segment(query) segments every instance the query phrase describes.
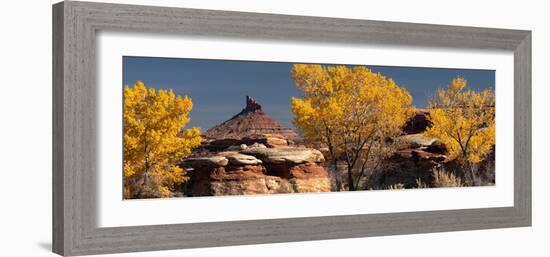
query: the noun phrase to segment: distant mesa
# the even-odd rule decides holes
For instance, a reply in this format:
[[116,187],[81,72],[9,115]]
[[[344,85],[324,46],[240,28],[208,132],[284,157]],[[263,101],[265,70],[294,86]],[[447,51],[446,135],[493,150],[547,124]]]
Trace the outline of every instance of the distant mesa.
[[267,135],[284,139],[292,139],[299,135],[291,129],[285,127],[276,120],[264,112],[261,105],[256,100],[249,96],[246,96],[246,104],[243,110],[228,120],[207,130],[203,135],[207,140],[223,140],[232,139],[239,140],[245,138],[251,138],[256,137],[259,135]]

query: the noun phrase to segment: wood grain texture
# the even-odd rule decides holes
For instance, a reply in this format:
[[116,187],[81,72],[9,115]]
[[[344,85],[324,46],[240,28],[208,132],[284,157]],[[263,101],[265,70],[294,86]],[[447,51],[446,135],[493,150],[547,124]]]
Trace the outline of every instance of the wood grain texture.
[[532,212],[531,192],[532,142],[532,133],[531,126],[532,122],[531,101],[531,74],[532,68],[531,59],[532,55],[531,44],[531,33],[529,32],[517,47],[514,52],[514,154],[514,207],[520,212],[519,216],[525,219],[525,224],[531,224]]
[[62,254],[65,243],[64,238],[65,229],[64,226],[64,204],[63,195],[64,197],[63,154],[64,131],[63,120],[63,87],[64,69],[63,64],[64,56],[64,5],[61,3],[54,5],[52,15],[53,19],[52,28],[52,34],[55,35],[52,39],[52,50],[53,54],[52,61],[53,72],[52,77],[52,128],[53,126],[52,143],[53,151],[52,164],[52,223],[53,227],[52,232],[52,251]]
[[[419,233],[527,226],[531,225],[531,33],[527,31],[389,22],[203,10],[66,1],[53,6],[53,251],[62,255],[78,255],[266,243]],[[95,42],[96,32],[101,30],[128,32],[142,32],[265,40],[340,43],[356,45],[374,44],[514,51],[515,124],[514,207],[380,214],[261,220],[105,228],[96,226],[96,135],[96,51]]]

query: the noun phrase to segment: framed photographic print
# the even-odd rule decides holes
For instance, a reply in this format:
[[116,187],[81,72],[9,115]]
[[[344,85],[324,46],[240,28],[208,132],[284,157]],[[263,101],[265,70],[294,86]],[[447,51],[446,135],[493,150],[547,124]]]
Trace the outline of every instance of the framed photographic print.
[[53,250],[62,256],[358,237],[527,226],[531,226],[531,31],[342,19],[67,1],[53,5]]

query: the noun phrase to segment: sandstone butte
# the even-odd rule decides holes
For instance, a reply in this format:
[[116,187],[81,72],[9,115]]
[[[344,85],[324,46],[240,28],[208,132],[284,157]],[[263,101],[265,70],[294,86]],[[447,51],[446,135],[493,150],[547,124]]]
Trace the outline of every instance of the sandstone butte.
[[262,110],[262,106],[250,96],[246,96],[246,106],[238,113],[226,121],[207,130],[203,135],[204,138],[208,140],[240,140],[244,138],[252,138],[264,135],[269,135],[275,138],[290,139],[297,137],[297,133],[291,129],[285,127]]

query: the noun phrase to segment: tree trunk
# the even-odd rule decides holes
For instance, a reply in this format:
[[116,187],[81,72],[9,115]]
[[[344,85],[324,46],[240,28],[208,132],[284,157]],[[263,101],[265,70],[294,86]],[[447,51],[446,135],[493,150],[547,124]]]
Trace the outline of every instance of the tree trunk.
[[142,198],[139,196],[141,196],[143,189],[146,185],[147,184],[148,176],[148,172],[145,172],[143,176],[143,183],[142,181],[141,185],[136,193],[135,193],[134,197],[135,199]]
[[356,191],[356,190],[353,177],[352,171],[352,167],[349,167],[348,165],[348,172],[347,170],[348,176],[348,190],[351,191]]
[[479,184],[477,180],[477,178],[475,174],[475,171],[473,165],[475,164],[469,163],[468,162],[468,167],[472,181],[472,185],[474,186],[478,186]]
[[142,193],[143,189],[147,184],[148,177],[149,175],[149,171],[151,166],[149,163],[147,156],[145,158],[145,171],[143,175],[143,181],[140,186],[138,191],[136,193],[134,198],[141,198],[140,196]]
[[341,187],[340,175],[337,164],[337,161],[334,157],[332,162],[333,166],[333,172],[332,170],[335,179],[336,189],[336,191],[340,191]]

